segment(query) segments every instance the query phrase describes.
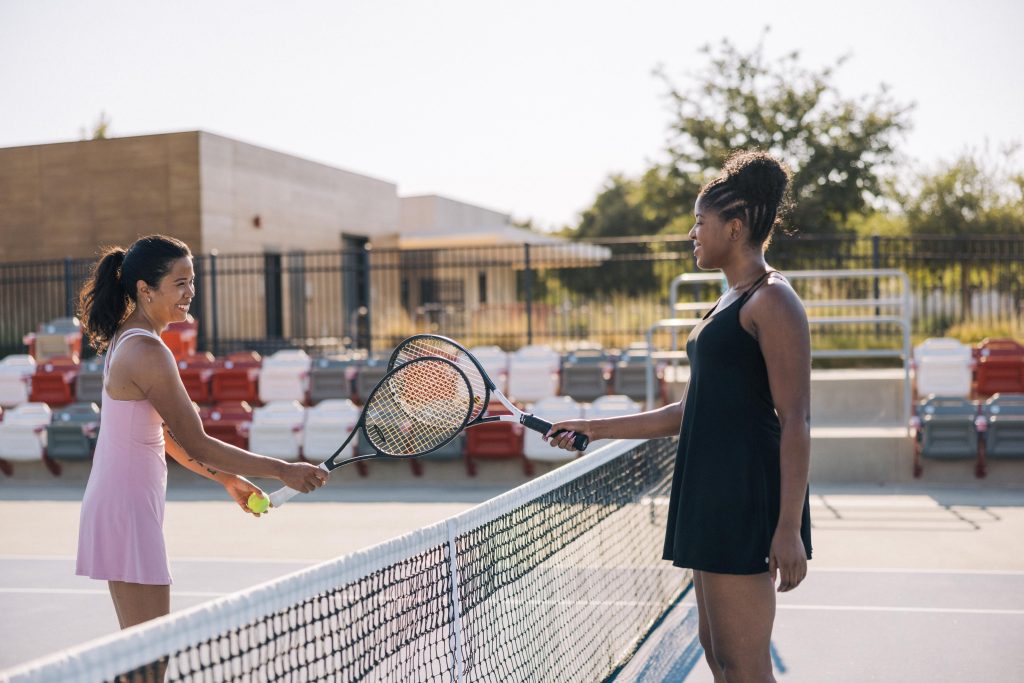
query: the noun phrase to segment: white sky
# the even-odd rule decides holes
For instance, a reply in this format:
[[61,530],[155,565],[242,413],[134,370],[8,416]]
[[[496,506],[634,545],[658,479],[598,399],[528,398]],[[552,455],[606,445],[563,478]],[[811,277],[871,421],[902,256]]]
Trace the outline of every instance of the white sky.
[[848,52],[853,56],[836,78],[843,95],[870,93],[884,80],[899,100],[918,103],[904,149],[916,163],[933,164],[970,146],[997,145],[1024,137],[1024,3],[1017,0],[862,0],[852,3],[799,0],[608,1],[370,0],[296,1],[0,0],[0,147],[75,139],[106,110],[113,136],[203,129],[398,183],[401,194],[440,193],[534,220],[546,228],[574,222],[611,172],[639,173],[662,149],[668,117],[661,84],[650,72],[660,62],[674,75],[700,68],[699,46],[727,36],[744,50],[753,46],[765,24],[772,27],[766,45],[772,56],[800,49],[805,66],[819,67]]

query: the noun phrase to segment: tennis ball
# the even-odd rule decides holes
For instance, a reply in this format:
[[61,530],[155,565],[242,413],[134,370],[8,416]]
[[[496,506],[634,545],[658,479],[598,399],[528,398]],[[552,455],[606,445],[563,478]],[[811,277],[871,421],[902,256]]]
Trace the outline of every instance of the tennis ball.
[[257,514],[265,512],[269,508],[270,502],[269,497],[253,492],[249,497],[247,501],[248,508]]

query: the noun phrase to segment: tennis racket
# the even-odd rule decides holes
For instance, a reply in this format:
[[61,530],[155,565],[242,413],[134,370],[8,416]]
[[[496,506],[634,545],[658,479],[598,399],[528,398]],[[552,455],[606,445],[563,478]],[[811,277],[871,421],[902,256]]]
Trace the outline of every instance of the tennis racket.
[[[399,344],[392,353],[388,365],[389,370],[422,358],[434,357],[448,360],[457,365],[467,377],[473,393],[473,404],[466,428],[497,421],[517,422],[538,433],[545,434],[551,429],[552,424],[534,415],[520,410],[498,389],[475,356],[455,341],[443,336],[430,334],[419,334],[408,338]],[[512,414],[507,415],[483,416],[492,396],[500,401]],[[579,451],[585,451],[589,444],[589,438],[583,434],[577,434],[573,441],[573,447]]]
[[[338,449],[319,466],[328,473],[345,464],[376,458],[411,458],[420,456],[442,447],[460,433],[469,419],[474,402],[473,392],[465,373],[454,363],[446,359],[423,357],[390,370],[378,383],[369,395],[356,426]],[[355,435],[361,432],[375,453],[346,458],[339,457]],[[278,508],[300,492],[289,487],[284,487],[269,495],[271,505]]]

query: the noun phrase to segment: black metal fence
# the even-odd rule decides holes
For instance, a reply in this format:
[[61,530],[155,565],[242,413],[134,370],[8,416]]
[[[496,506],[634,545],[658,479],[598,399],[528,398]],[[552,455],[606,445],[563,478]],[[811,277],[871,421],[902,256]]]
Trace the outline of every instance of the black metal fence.
[[[457,337],[469,345],[494,344],[510,349],[534,342],[562,346],[584,340],[619,348],[639,339],[652,322],[668,315],[668,284],[676,275],[696,269],[687,238],[659,236],[649,238],[426,250],[355,248],[331,252],[302,252],[200,256],[195,259],[198,293],[191,312],[200,322],[200,346],[218,354],[241,348],[265,352],[296,346],[312,351],[331,351],[349,347],[383,351],[414,331],[435,331]],[[897,268],[906,272],[912,281],[915,335],[939,336],[958,326],[983,333],[1021,329],[1024,286],[1024,239],[873,238],[777,238],[768,252],[769,263],[783,270],[874,268]],[[0,355],[24,352],[22,336],[47,320],[74,314],[78,291],[93,265],[90,260],[66,259],[62,261],[0,264]],[[714,292],[688,292],[692,297],[714,298]]]

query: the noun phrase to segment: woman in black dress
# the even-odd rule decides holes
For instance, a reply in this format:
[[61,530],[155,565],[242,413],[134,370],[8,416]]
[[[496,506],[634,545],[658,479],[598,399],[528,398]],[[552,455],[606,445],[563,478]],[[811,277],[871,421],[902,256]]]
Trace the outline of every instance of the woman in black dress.
[[611,438],[649,438],[679,434],[679,446],[670,501],[664,558],[677,566],[691,568],[699,617],[699,637],[716,682],[774,681],[769,647],[775,612],[775,591],[790,591],[803,580],[811,554],[808,479],[810,452],[810,335],[802,302],[783,276],[766,264],[764,254],[784,203],[789,177],[784,165],[763,152],[737,152],[728,159],[720,176],[702,188],[695,205],[696,222],[690,232],[697,266],[704,270],[720,269],[730,287],[689,336],[686,346],[691,372],[686,395],[681,402],[641,414],[616,418],[564,421],[552,427],[569,431],[549,440],[551,445],[570,449],[574,433],[584,433],[592,440]]

